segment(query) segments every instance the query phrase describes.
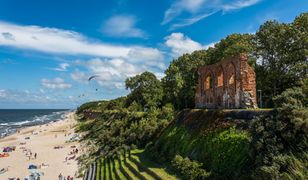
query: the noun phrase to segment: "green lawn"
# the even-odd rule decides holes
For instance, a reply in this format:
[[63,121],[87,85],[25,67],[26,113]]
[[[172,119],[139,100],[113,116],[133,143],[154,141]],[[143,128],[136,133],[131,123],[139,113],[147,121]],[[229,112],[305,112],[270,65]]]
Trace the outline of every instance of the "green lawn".
[[[99,180],[110,180],[108,179],[115,180],[119,179],[135,180],[144,179],[148,180],[161,179],[175,180],[177,178],[167,172],[165,167],[154,162],[150,160],[144,155],[143,150],[132,150],[130,159],[127,154],[126,164],[124,160],[124,156],[121,156],[121,165],[118,159],[114,159],[109,161],[105,160],[101,159],[101,161],[97,163],[97,170],[102,172],[96,172],[96,179]],[[111,162],[114,161],[114,163]]]

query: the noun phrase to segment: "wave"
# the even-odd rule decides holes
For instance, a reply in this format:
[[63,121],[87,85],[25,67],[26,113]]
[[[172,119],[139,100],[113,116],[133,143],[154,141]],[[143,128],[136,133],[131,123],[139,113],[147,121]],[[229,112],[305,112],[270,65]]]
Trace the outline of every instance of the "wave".
[[15,132],[16,130],[16,128],[18,128],[26,126],[30,126],[48,123],[48,122],[57,121],[65,118],[66,116],[70,111],[56,111],[58,112],[53,112],[50,114],[45,115],[37,116],[32,117],[24,121],[0,123],[0,137],[4,137],[2,136],[5,135],[12,134],[9,132]]

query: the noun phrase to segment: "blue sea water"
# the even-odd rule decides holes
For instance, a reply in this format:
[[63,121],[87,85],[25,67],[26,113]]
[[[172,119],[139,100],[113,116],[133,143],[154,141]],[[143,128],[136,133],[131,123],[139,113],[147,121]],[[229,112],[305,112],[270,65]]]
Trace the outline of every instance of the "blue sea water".
[[2,137],[13,133],[16,132],[16,129],[28,126],[43,124],[53,121],[56,121],[64,118],[67,113],[71,111],[70,110],[64,109],[0,109],[0,137]]

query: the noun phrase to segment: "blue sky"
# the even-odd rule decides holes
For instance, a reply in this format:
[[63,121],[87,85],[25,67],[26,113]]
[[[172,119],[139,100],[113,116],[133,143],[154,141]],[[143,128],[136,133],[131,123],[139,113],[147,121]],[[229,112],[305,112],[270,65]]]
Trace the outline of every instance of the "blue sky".
[[[125,79],[147,70],[154,73],[161,78],[170,61],[184,53],[189,53],[195,50],[205,49],[221,39],[232,33],[255,33],[259,26],[267,20],[275,19],[281,22],[290,22],[299,14],[308,10],[308,4],[306,0],[298,0],[294,1],[284,0],[181,0],[177,1],[167,0],[158,0],[154,1],[144,0],[112,0],[108,1],[96,0],[55,0],[51,1],[43,0],[30,0],[26,1],[14,0],[0,0],[0,108],[74,108],[86,101],[102,99],[110,99],[127,94],[124,84]],[[100,75],[93,81],[86,81],[90,75]]]

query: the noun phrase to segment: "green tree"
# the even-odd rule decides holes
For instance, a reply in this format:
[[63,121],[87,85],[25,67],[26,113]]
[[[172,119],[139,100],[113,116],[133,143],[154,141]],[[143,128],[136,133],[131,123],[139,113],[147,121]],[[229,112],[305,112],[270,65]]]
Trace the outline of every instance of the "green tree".
[[130,89],[131,91],[127,98],[127,102],[129,105],[134,101],[146,108],[156,107],[160,105],[162,100],[163,95],[163,91],[161,83],[156,77],[153,73],[149,72],[146,71],[139,75],[126,79],[125,83],[126,87],[126,89]]
[[275,21],[268,21],[262,25],[256,34],[255,40],[256,48],[256,55],[260,62],[256,69],[257,77],[257,88],[262,90],[265,95],[263,101],[270,100],[275,96],[279,94],[288,88],[295,86],[299,86],[302,79],[307,76],[308,64],[307,58],[308,54],[308,30],[307,26],[308,22],[308,13],[303,13],[295,19],[293,23],[288,24]]
[[252,125],[252,146],[251,157],[254,162],[253,175],[258,179],[305,179],[308,175],[308,169],[307,165],[308,161],[308,155],[307,151],[308,145],[308,110],[306,105],[305,107],[305,101],[307,94],[304,94],[302,88],[297,87],[295,88],[288,89],[274,98],[275,110],[271,115],[257,118]]
[[194,100],[195,88],[198,76],[197,73],[197,68],[203,64],[202,58],[205,51],[196,51],[190,55],[186,53],[177,59],[173,60],[168,68],[165,72],[166,76],[162,80],[164,89],[164,93],[166,102],[171,102],[178,109],[190,107],[194,107]]

